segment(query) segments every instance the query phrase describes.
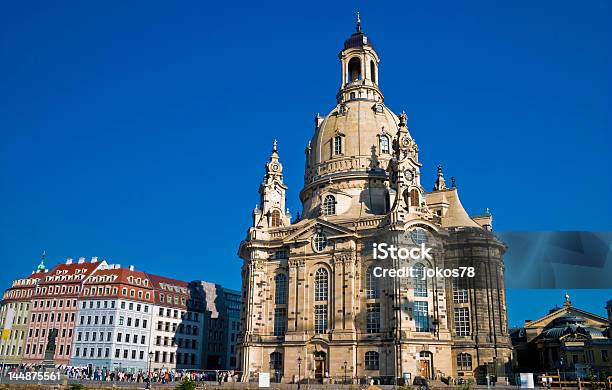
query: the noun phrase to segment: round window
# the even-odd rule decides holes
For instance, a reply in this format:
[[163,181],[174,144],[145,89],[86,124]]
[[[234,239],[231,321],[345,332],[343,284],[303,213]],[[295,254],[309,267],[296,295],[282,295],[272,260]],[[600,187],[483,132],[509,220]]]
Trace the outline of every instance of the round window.
[[428,239],[428,234],[424,229],[420,228],[415,228],[415,229],[411,231],[411,237],[413,242],[417,245],[419,245],[427,243]]

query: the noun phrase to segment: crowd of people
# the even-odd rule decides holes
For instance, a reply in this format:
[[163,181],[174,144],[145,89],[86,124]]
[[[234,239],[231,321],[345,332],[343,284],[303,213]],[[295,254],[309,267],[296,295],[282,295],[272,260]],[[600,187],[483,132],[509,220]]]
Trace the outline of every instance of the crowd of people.
[[104,368],[91,369],[87,368],[70,367],[65,369],[65,374],[71,379],[100,381],[139,382],[143,382],[150,381],[154,383],[160,383],[164,384],[178,382],[187,379],[198,382],[206,381],[223,383],[224,382],[234,382],[238,379],[237,374],[233,371],[203,371],[173,370],[156,370],[149,373],[149,375],[145,372],[128,372],[120,370],[108,370]]
[[[238,382],[238,374],[234,371],[208,371],[170,370],[155,370],[150,372],[148,376],[146,372],[141,371],[135,372],[117,369],[65,366],[58,369],[62,374],[66,375],[68,379],[86,381],[127,382],[144,383],[148,381],[155,383],[167,384],[181,381],[187,379],[197,382],[216,382],[220,384],[226,382]],[[20,366],[11,368],[7,367],[6,371],[17,372],[38,371],[49,370],[39,366],[34,365],[30,366]]]

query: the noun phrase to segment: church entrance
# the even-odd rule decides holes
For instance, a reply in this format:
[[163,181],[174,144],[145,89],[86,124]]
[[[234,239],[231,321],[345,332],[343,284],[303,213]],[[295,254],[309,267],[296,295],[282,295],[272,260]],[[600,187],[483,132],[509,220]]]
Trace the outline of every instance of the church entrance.
[[418,375],[426,378],[431,379],[433,371],[433,362],[432,353],[428,351],[422,351],[419,353],[418,368]]
[[326,370],[326,353],[322,351],[317,351],[314,353],[315,379],[321,383],[323,383],[323,380],[325,376]]

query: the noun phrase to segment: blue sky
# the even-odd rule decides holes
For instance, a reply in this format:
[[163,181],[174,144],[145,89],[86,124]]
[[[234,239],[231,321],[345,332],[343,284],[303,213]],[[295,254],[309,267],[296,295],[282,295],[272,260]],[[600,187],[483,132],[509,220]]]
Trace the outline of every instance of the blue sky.
[[[379,79],[389,108],[408,112],[410,129],[420,147],[425,187],[432,187],[436,166],[442,163],[448,176],[455,175],[464,206],[473,214],[491,208],[497,230],[610,230],[612,211],[609,179],[611,131],[612,7],[609,1],[417,2],[143,2],[23,2],[0,4],[0,258],[4,267],[0,282],[5,287],[14,276],[27,274],[37,263],[40,252],[46,249],[50,265],[67,257],[94,256],[177,278],[210,280],[239,288],[241,262],[235,257],[239,241],[245,236],[272,139],[277,138],[289,188],[289,206],[293,212],[300,210],[298,195],[303,179],[303,150],[312,133],[315,113],[325,114],[334,106],[340,71],[337,55],[344,39],[354,31],[354,11],[361,10],[363,27],[382,58]],[[608,291],[592,299],[601,314],[604,299],[612,298]],[[562,299],[534,304],[541,313]]]

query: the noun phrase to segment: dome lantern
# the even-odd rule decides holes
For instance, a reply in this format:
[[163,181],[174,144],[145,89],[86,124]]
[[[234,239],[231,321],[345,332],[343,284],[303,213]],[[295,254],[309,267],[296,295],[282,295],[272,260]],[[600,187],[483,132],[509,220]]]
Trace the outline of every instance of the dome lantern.
[[378,67],[380,60],[369,39],[361,30],[361,21],[359,13],[357,14],[356,32],[352,34],[349,38],[345,40],[343,49],[339,55],[342,67],[342,80],[340,90],[337,96],[338,103],[353,100],[368,100],[378,102],[383,102],[383,97],[378,87]]

